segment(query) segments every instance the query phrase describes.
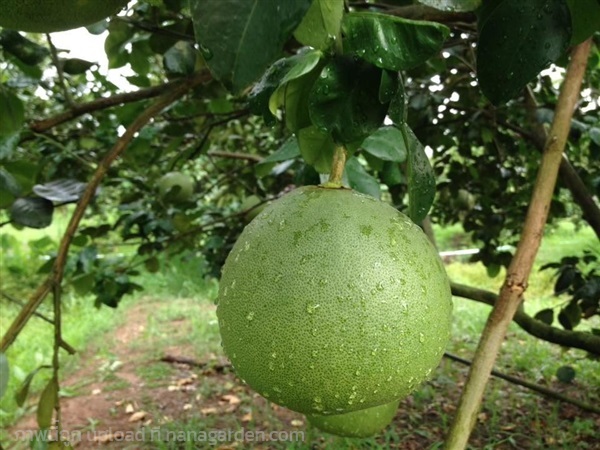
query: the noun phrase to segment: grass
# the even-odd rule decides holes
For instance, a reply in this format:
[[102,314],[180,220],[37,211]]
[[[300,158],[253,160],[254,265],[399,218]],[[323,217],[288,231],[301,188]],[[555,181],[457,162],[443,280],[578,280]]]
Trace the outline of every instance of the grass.
[[[203,264],[197,254],[189,253],[164,260],[159,274],[145,274],[138,280],[152,296],[126,299],[117,310],[93,308],[91,299],[66,296],[65,339],[79,350],[91,345],[103,363],[93,379],[105,383],[104,392],[116,392],[134,388],[131,383],[119,377],[119,365],[112,365],[120,359],[113,334],[133,309],[146,305],[151,310],[143,324],[143,331],[123,350],[135,365],[135,373],[144,385],[141,393],[145,410],[161,418],[167,413],[157,405],[158,395],[180,375],[176,367],[158,361],[166,353],[175,353],[201,361],[215,362],[223,357],[213,301],[216,296],[218,283],[202,278]],[[199,375],[189,401],[193,406],[191,412],[153,423],[164,432],[190,433],[205,430],[301,431],[305,433],[303,442],[268,442],[269,449],[332,449],[441,448],[444,433],[450,425],[460,389],[456,382],[464,379],[465,368],[444,360],[432,378],[402,403],[396,422],[379,437],[361,440],[332,437],[306,425],[303,417],[263,401],[246,388],[230,373],[219,375]],[[545,401],[531,393],[493,378],[487,389],[485,401],[474,436],[474,449],[516,448],[587,449],[597,430],[594,420],[576,410],[573,417],[566,417],[557,403]],[[600,375],[597,362],[586,358],[582,351],[564,349],[535,339],[512,324],[497,364],[499,370],[563,391],[570,395],[597,402],[599,397]],[[526,308],[530,314],[563,301],[552,296],[553,278],[550,272],[537,270],[542,264],[585,249],[600,251],[597,240],[590,229],[575,230],[571,224],[563,224],[549,231],[540,250],[527,295]],[[12,397],[15,389],[29,371],[50,360],[51,327],[35,318],[8,352],[12,373],[9,391],[0,404],[0,423],[4,428],[29,410],[17,408]],[[471,359],[490,307],[457,297],[454,301],[453,338],[447,351]],[[504,272],[490,279],[482,265],[456,261],[446,266],[450,277],[455,281],[497,291],[504,276]],[[205,441],[150,439],[144,444],[147,448],[170,449],[213,448],[208,434]],[[443,250],[470,246],[468,237],[462,233],[459,226],[437,231],[439,245]],[[572,366],[578,371],[573,385],[558,385],[554,374],[563,364]],[[234,393],[242,402],[234,412],[226,413],[220,403],[223,396]],[[68,360],[63,372],[68,373],[87,363],[75,357]],[[48,374],[40,374],[32,386],[33,395],[42,388]],[[219,411],[215,414],[202,413],[202,407],[213,404]],[[69,394],[76,395],[90,380],[83,380]],[[246,440],[238,448],[261,448]],[[12,317],[18,308],[10,306],[7,316]],[[0,333],[6,329],[7,321],[1,321]],[[253,417],[251,421],[243,419],[248,413]],[[218,445],[232,442],[219,440]]]

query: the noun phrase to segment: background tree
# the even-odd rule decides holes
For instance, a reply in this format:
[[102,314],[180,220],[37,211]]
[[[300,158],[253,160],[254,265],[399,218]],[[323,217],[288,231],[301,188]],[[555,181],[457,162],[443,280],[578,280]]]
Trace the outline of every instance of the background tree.
[[[108,32],[105,43],[110,68],[129,66],[135,73],[127,79],[136,90],[123,92],[103,75],[94,61],[75,60],[53,45],[51,38],[4,29],[0,31],[0,203],[3,225],[45,228],[63,204],[77,203],[69,228],[52,258],[39,269],[46,275],[3,338],[0,349],[5,352],[43,300],[51,292],[55,303],[56,348],[71,350],[60,336],[60,289],[95,294],[96,304],[116,307],[123,296],[143,288],[132,280],[140,270],[160,271],[159,253],[173,254],[192,247],[201,251],[215,277],[252,210],[296,186],[321,182],[320,175],[329,172],[335,147],[343,146],[348,156],[343,180],[353,188],[391,202],[416,222],[461,223],[481,250],[474,258],[482,261],[491,277],[510,265],[534,187],[541,153],[557,131],[547,126],[560,114],[569,131],[566,153],[560,163],[559,189],[553,192],[548,222],[571,216],[588,222],[600,237],[600,139],[598,93],[600,56],[597,43],[600,5],[592,0],[579,3],[565,0],[447,2],[421,1],[356,2],[295,0],[286,2],[189,1],[166,0],[130,4],[127,13],[89,27],[90,33]],[[600,354],[599,332],[576,331],[577,324],[600,314],[598,255],[589,253],[562,259],[547,268],[557,270],[556,295],[567,293],[570,299],[559,310],[545,309],[532,318],[519,308],[514,319],[529,332],[542,339]],[[592,46],[580,95],[575,91],[576,111],[557,109],[560,80],[573,48]],[[157,187],[162,175],[175,171],[190,175],[196,184],[193,197],[177,202],[178,186],[162,194]],[[454,284],[453,293],[493,304],[491,294]],[[136,247],[134,255],[99,259],[118,243]],[[48,391],[59,387],[55,376]],[[587,54],[580,49],[580,65]],[[552,325],[556,314],[561,327]]]

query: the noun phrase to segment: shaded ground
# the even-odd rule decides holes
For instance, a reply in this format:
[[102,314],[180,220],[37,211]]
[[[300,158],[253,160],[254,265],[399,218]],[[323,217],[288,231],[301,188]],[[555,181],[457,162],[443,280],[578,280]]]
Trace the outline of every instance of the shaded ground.
[[[218,448],[222,450],[236,448],[393,448],[411,450],[439,448],[454,412],[466,372],[465,368],[445,359],[433,379],[401,404],[392,427],[377,439],[351,440],[332,437],[307,427],[303,416],[268,403],[238,382],[221,354],[212,304],[182,299],[163,301],[145,299],[127,310],[124,324],[83,352],[77,371],[66,374],[62,383],[62,424],[76,448],[136,449],[141,448]],[[473,449],[599,449],[600,416],[585,413],[574,406],[552,402],[500,380],[492,380],[471,444]],[[296,431],[303,433],[304,442],[238,442],[239,436],[216,436],[216,430],[241,431],[282,431],[285,437]],[[589,386],[555,384],[550,387],[571,396],[589,400]],[[23,418],[10,432],[14,438],[37,428],[32,405],[32,413]],[[199,366],[172,362],[187,359],[199,362]],[[25,448],[25,443],[16,443],[13,448]],[[171,362],[162,361],[166,355]]]

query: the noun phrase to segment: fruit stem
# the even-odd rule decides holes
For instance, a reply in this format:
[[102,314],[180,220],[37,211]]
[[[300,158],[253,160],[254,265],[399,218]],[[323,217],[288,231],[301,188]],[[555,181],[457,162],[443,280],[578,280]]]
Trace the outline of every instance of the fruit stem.
[[347,156],[347,152],[345,146],[342,144],[336,144],[332,161],[332,166],[329,177],[328,181],[326,184],[327,187],[342,187],[342,179]]

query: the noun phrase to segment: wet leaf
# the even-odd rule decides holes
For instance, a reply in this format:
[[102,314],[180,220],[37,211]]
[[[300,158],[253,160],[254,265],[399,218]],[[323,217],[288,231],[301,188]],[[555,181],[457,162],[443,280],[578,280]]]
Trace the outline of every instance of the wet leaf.
[[190,0],[190,7],[196,38],[208,67],[216,79],[235,92],[239,92],[257,80],[271,62],[276,59],[285,43],[302,20],[311,5],[311,0],[287,0],[283,2],[275,1],[249,0],[241,2],[237,0]]
[[343,20],[344,46],[344,52],[354,54],[380,68],[398,71],[413,68],[424,62],[441,51],[442,45],[450,31],[446,26],[433,22],[416,21],[383,14],[367,12],[354,12],[346,15]]
[[535,314],[534,318],[548,325],[552,325],[554,318],[554,313],[552,309],[543,309]]
[[325,50],[334,44],[335,40],[339,33],[344,10],[344,0],[313,0],[313,1],[302,21],[294,33],[294,37],[302,44],[321,50]]
[[530,0],[526,2],[519,0],[503,0],[485,10],[485,16],[478,21],[480,26],[477,50],[477,71],[480,87],[485,96],[496,105],[504,103],[518,94],[520,90],[542,70],[561,56],[569,44],[571,36],[570,14],[566,2],[559,0]]
[[414,222],[418,224],[426,217],[433,202],[435,194],[435,177],[430,163],[423,146],[408,126],[403,126],[402,130],[405,140],[406,147],[408,151],[408,171],[407,175],[408,181],[409,207],[409,216]]

